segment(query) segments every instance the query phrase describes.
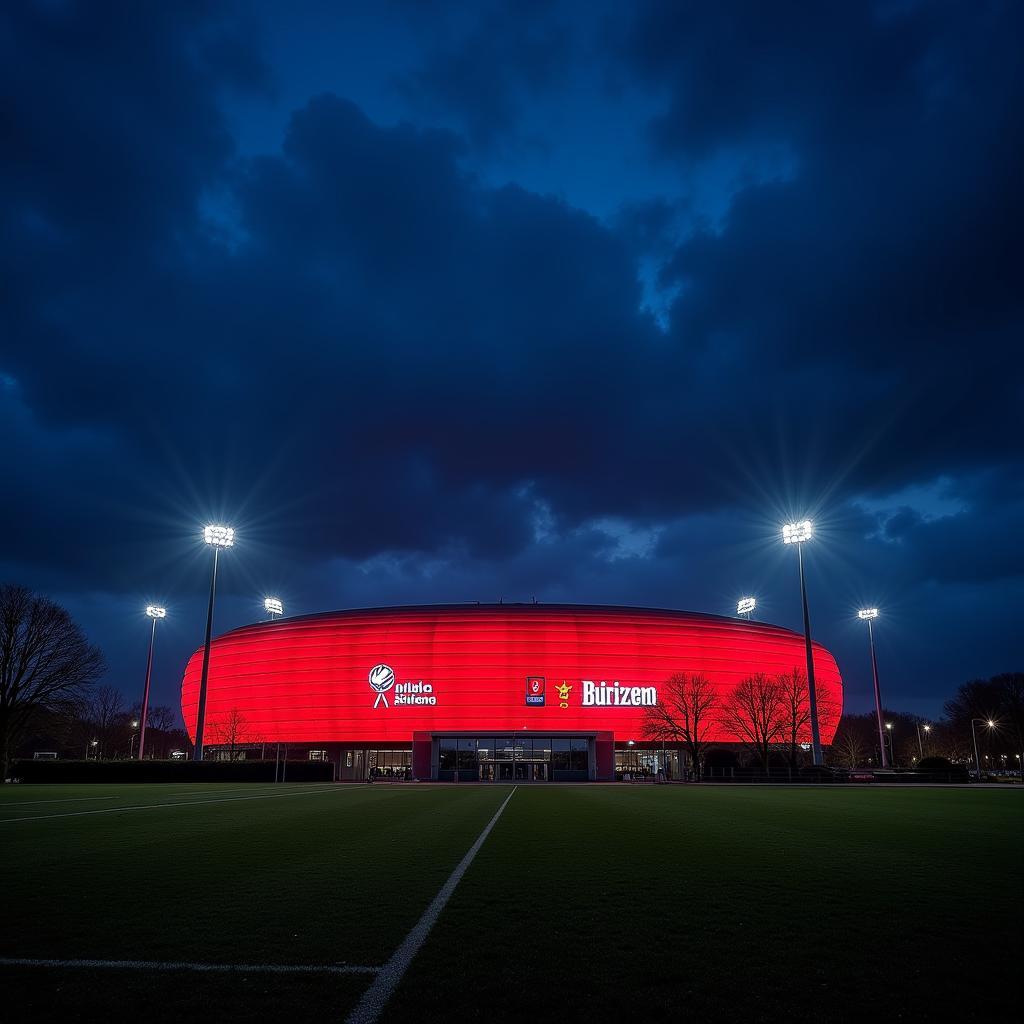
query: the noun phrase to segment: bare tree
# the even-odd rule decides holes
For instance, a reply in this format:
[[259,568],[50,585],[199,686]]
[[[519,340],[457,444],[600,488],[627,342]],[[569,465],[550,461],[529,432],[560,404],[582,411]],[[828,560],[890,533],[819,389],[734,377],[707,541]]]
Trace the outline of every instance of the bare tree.
[[742,680],[733,692],[724,710],[723,720],[733,733],[743,741],[760,759],[764,768],[768,770],[770,749],[782,737],[785,726],[785,707],[782,691],[778,681],[764,673],[758,673]]
[[662,689],[662,698],[659,703],[646,709],[642,735],[649,739],[684,743],[693,763],[695,774],[699,777],[702,771],[703,754],[709,742],[705,739],[719,699],[717,692],[708,678],[698,673],[674,673],[666,682]]
[[147,719],[147,728],[153,729],[164,732],[169,732],[174,729],[178,721],[178,717],[174,710],[168,706],[156,706],[149,709]]
[[[806,674],[797,667],[791,671],[776,675],[781,705],[782,737],[787,746],[787,758],[791,767],[797,767],[800,735],[809,728],[810,716],[809,691]],[[819,706],[819,725],[821,710]]]
[[95,738],[99,741],[97,755],[101,757],[112,755],[126,723],[126,712],[123,694],[113,686],[105,685],[96,689],[88,704],[88,721]]
[[[178,716],[170,706],[149,706],[147,717],[147,736],[146,749],[151,757],[155,756],[166,757],[168,752],[168,744],[169,736],[176,726],[179,720]],[[141,708],[137,704],[133,709],[133,717],[141,717]]]
[[830,761],[842,767],[852,769],[865,766],[876,743],[873,739],[874,714],[867,716],[845,716],[841,721],[830,749]]
[[250,742],[250,732],[247,721],[238,708],[234,708],[225,714],[215,719],[211,724],[211,734],[216,744],[228,747],[230,761],[235,761],[237,748]]
[[0,765],[5,779],[11,750],[38,711],[47,710],[60,712],[79,701],[104,670],[102,653],[89,642],[80,628],[62,607],[22,586],[3,584],[0,588]]

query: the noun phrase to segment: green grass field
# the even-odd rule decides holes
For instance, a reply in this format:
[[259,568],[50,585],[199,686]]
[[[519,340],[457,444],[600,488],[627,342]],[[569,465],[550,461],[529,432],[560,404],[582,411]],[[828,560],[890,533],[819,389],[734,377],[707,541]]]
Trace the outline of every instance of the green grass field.
[[[937,1020],[1013,1017],[1021,953],[1023,801],[1019,793],[974,789],[820,789],[593,786],[519,786],[396,990],[381,1019],[398,1021],[608,1018],[646,1013],[768,1020],[811,1014],[818,1020],[878,1019]],[[388,960],[511,790],[506,786],[138,786],[3,787],[0,791],[0,834],[5,868],[0,957],[242,964],[380,966]],[[309,1017],[342,1021],[372,981],[373,974],[168,971],[0,965],[0,980],[18,1017],[106,1020],[143,1008],[147,1020]]]

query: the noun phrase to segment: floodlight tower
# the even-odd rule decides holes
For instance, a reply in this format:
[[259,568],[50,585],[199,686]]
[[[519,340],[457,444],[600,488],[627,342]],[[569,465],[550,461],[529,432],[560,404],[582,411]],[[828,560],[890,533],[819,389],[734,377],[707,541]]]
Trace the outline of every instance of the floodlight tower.
[[219,555],[220,549],[234,546],[234,530],[229,527],[218,525],[205,526],[203,536],[205,543],[211,546],[214,553],[201,679],[197,715],[195,744],[193,759],[197,761],[203,760],[203,738],[205,719],[210,655],[215,593]]
[[808,542],[812,536],[812,523],[809,519],[801,522],[784,525],[782,532],[784,544],[795,544],[797,548],[803,616],[806,654],[810,721],[812,736],[812,755],[814,766],[820,766],[823,762],[818,719],[812,645],[802,552],[803,543]]
[[752,597],[745,597],[740,599],[737,605],[737,615],[744,617],[748,620],[751,618],[756,606],[756,599]]
[[272,621],[278,616],[283,615],[283,605],[280,599],[270,597],[266,597],[264,601],[264,608]]
[[882,768],[888,768],[890,759],[885,746],[882,716],[882,707],[873,634],[872,622],[879,616],[878,608],[866,608],[858,611],[858,617],[868,625],[869,641],[872,667],[877,726],[879,736],[882,764]]
[[146,615],[152,619],[151,635],[149,647],[143,697],[141,708],[139,740],[139,749],[138,760],[143,760],[151,677],[155,640],[155,632],[157,620],[166,617],[166,608],[151,605],[146,607]]

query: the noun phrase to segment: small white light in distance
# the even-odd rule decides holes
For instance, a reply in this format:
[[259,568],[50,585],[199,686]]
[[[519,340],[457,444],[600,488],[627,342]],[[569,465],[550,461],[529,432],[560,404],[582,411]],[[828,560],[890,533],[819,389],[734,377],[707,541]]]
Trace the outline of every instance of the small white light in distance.
[[204,527],[204,541],[208,544],[218,547],[229,547],[233,545],[234,539],[234,530],[229,527],[214,525]]
[[801,543],[809,540],[812,535],[812,523],[809,519],[801,522],[789,524],[783,526],[783,540],[785,544]]
[[866,608],[858,611],[858,617],[862,620],[869,620],[878,618],[879,612],[877,608]]
[[737,606],[737,613],[742,615],[753,612],[756,606],[756,599],[751,597],[740,599]]
[[267,613],[280,615],[283,614],[283,604],[279,599],[267,597],[264,602],[264,606]]

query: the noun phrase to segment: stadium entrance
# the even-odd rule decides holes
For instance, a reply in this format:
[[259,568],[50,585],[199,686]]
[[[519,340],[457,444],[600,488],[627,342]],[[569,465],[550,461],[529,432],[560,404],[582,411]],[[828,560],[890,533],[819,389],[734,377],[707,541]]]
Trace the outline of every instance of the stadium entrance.
[[598,773],[598,734],[582,735],[534,735],[524,732],[519,734],[486,736],[460,734],[432,735],[422,739],[418,733],[413,745],[429,743],[430,777],[437,781],[472,781],[520,783],[558,781],[585,781],[601,777],[605,772]]

